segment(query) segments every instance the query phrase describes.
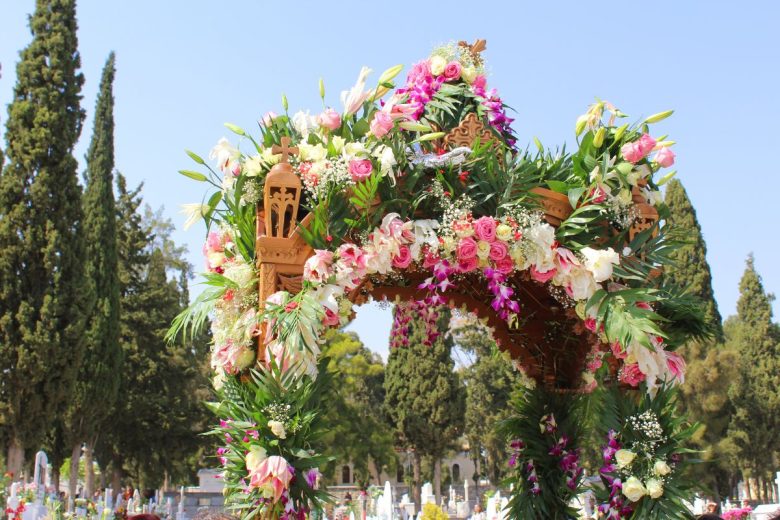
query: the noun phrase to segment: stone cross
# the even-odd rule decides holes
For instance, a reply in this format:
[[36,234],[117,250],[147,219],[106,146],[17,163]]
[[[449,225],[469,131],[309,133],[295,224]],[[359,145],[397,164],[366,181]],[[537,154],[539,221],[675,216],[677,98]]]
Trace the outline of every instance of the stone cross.
[[35,460],[33,481],[36,487],[36,491],[39,498],[46,492],[45,491],[47,476],[48,459],[46,453],[40,450],[36,455]]
[[292,154],[298,154],[298,147],[289,147],[290,138],[284,135],[281,139],[281,145],[273,145],[271,150],[273,154],[282,154],[281,163],[288,163],[288,156]]

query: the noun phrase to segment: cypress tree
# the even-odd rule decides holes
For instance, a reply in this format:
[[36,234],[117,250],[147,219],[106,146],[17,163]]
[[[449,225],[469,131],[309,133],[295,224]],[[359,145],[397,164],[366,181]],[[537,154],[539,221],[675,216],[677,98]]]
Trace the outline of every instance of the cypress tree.
[[[454,371],[454,362],[452,358],[452,338],[442,332],[429,346],[425,344],[428,339],[425,324],[419,316],[413,318],[409,326],[409,345],[391,350],[388,360],[385,379],[385,402],[386,410],[401,443],[414,451],[413,465],[414,475],[413,501],[420,510],[420,478],[422,457],[429,457],[434,463],[434,484],[436,494],[440,495],[440,461],[463,430],[464,392],[458,376]],[[438,314],[437,325],[439,331],[447,331],[450,314],[448,308],[431,309]]]
[[80,92],[83,82],[78,51],[75,0],[37,0],[35,12],[29,19],[33,40],[21,53],[13,99],[8,108],[6,161],[0,181],[0,399],[8,440],[8,469],[17,473],[23,464],[24,451],[39,447],[54,416],[62,413],[70,396],[81,359],[83,323],[83,245],[80,234],[81,194],[77,176],[77,162],[71,153],[81,131],[84,113],[80,107]]
[[743,471],[743,477],[762,478],[774,469],[772,457],[767,455],[777,452],[780,448],[780,442],[777,432],[780,422],[780,347],[776,333],[776,326],[772,321],[772,296],[765,292],[761,279],[755,269],[753,256],[750,255],[741,281],[736,320],[728,326],[729,340],[739,353],[738,376],[729,391],[734,411],[729,434],[736,446]]
[[683,346],[681,351],[688,361],[687,379],[681,393],[681,405],[685,413],[692,419],[702,424],[692,442],[703,451],[703,459],[709,463],[696,466],[692,470],[703,484],[711,488],[716,498],[728,490],[733,472],[732,461],[722,455],[730,450],[730,440],[726,438],[732,411],[728,396],[728,386],[736,375],[736,352],[722,346],[723,332],[721,317],[713,294],[711,270],[706,258],[706,246],[695,210],[682,183],[674,178],[667,186],[665,201],[669,209],[667,223],[673,235],[685,241],[682,246],[671,254],[675,264],[667,267],[666,275],[674,285],[686,288],[701,300],[706,317],[715,329],[715,339],[707,341],[693,341]]
[[104,67],[96,104],[93,134],[87,156],[86,186],[83,201],[84,218],[83,233],[85,241],[85,273],[88,290],[85,337],[86,347],[75,390],[70,402],[69,431],[72,449],[70,491],[75,493],[80,446],[85,443],[86,484],[85,489],[87,496],[91,496],[94,488],[94,473],[92,469],[92,452],[96,438],[116,401],[119,387],[118,375],[122,362],[122,352],[119,342],[119,284],[117,267],[116,207],[113,190],[114,150],[113,83],[115,71],[113,54],[111,52]]
[[716,329],[718,338],[722,338],[722,320],[713,294],[711,270],[706,258],[707,249],[697,217],[696,212],[681,182],[675,179],[669,182],[666,190],[665,201],[670,210],[666,222],[673,233],[684,240],[685,244],[671,254],[674,265],[667,268],[666,275],[675,285],[688,288],[691,294],[698,296],[702,301],[705,308],[705,315]]

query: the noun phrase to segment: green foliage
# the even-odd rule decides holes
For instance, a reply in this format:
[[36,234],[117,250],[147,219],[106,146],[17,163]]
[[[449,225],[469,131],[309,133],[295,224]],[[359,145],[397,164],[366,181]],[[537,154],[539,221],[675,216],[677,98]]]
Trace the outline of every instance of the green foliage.
[[95,452],[104,467],[109,464],[129,477],[137,485],[152,487],[159,485],[165,472],[175,482],[189,482],[198,468],[212,464],[203,454],[212,443],[198,434],[206,431],[212,417],[201,404],[211,396],[208,387],[208,338],[201,335],[191,336],[185,344],[170,344],[165,341],[165,333],[171,320],[180,312],[188,299],[185,274],[190,270],[182,251],[170,238],[170,222],[156,220],[153,213],[143,214],[139,188],[129,191],[121,173],[117,179],[117,231],[118,273],[120,284],[120,343],[125,361],[119,380],[120,396],[108,422],[110,426],[100,438]]
[[766,455],[780,450],[780,442],[777,435],[780,419],[780,343],[776,326],[772,321],[772,296],[765,292],[760,276],[755,269],[752,255],[748,258],[745,271],[740,282],[740,295],[737,305],[737,317],[727,321],[727,344],[739,354],[738,375],[728,391],[734,411],[728,434],[736,446],[743,472],[754,477],[763,476],[773,470],[772,459]]
[[[429,347],[423,343],[427,335],[425,325],[420,318],[413,318],[410,328],[409,346],[393,349],[389,354],[384,384],[385,392],[385,409],[394,428],[399,446],[414,449],[417,456],[427,456],[436,459],[442,458],[463,431],[464,397],[458,375],[453,371],[454,363],[451,356],[452,340],[442,334]],[[446,330],[449,320],[449,312],[445,307],[432,311],[439,312],[438,330]],[[414,487],[419,488],[421,482],[416,482]]]
[[[565,450],[574,449],[581,445],[582,427],[585,421],[586,398],[580,394],[562,393],[552,393],[538,386],[530,389],[518,389],[512,399],[510,417],[500,423],[499,430],[507,443],[519,441],[525,444],[519,449],[512,473],[505,481],[506,485],[512,484],[516,491],[508,502],[509,513],[512,518],[526,518],[536,520],[573,520],[578,518],[576,510],[569,506],[569,502],[580,491],[581,473],[573,480],[574,488],[567,486],[567,480],[571,477],[562,470],[560,454],[551,454],[551,449],[563,442]],[[534,483],[528,463],[533,464],[533,474],[538,480],[539,493],[535,494],[532,490]]]
[[[327,453],[332,455],[335,463],[352,462],[356,481],[365,486],[371,481],[379,486],[379,472],[392,470],[395,457],[392,432],[387,423],[382,408],[384,397],[384,366],[380,357],[366,348],[354,333],[345,333],[331,328],[323,337],[322,355],[328,358],[327,370],[333,382],[324,417],[329,427],[322,443],[328,447]],[[333,478],[335,467],[331,463],[322,472],[328,477]]]
[[[326,463],[329,457],[315,454],[322,448],[321,441],[329,426],[323,420],[321,406],[330,386],[327,370],[328,358],[322,358],[318,367],[319,376],[315,379],[292,370],[282,372],[277,366],[262,372],[251,370],[249,379],[243,382],[235,378],[227,378],[223,388],[218,393],[219,400],[208,405],[215,415],[228,419],[210,432],[226,443],[224,483],[230,493],[226,503],[230,509],[241,513],[242,518],[251,518],[266,512],[266,506],[259,500],[262,496],[260,489],[246,489],[247,453],[263,446],[267,456],[281,456],[295,468],[298,477],[292,481],[289,491],[291,500],[296,504],[328,502],[328,496],[324,491],[311,488],[302,474]],[[272,419],[283,423],[285,435],[277,436],[268,425]]]
[[465,420],[465,433],[473,457],[479,459],[482,472],[495,486],[499,485],[506,472],[506,439],[496,431],[496,425],[508,417],[511,412],[509,405],[511,394],[519,384],[519,375],[505,354],[500,351],[485,328],[471,326],[466,329],[459,328],[455,336],[458,347],[475,354],[476,358],[463,372],[466,389]]
[[[679,392],[676,387],[666,386],[660,388],[653,398],[645,392],[627,393],[624,389],[615,386],[598,391],[601,409],[598,430],[605,445],[610,432],[615,432],[621,448],[630,450],[637,454],[633,462],[623,470],[617,470],[623,484],[630,475],[646,484],[649,474],[663,481],[663,493],[657,500],[645,495],[638,502],[630,503],[634,513],[629,518],[636,520],[687,520],[693,518],[685,504],[700,486],[686,476],[686,470],[690,464],[698,462],[695,451],[685,448],[699,426],[690,425],[685,417],[677,414]],[[631,420],[649,412],[661,427],[663,441],[650,443],[645,430],[633,428]],[[597,488],[597,494],[600,504],[609,502],[610,482],[602,475],[605,489]],[[665,461],[672,470],[668,475],[661,477],[654,473],[654,461]]]
[[79,72],[80,58],[77,48],[77,26],[74,0],[38,0],[30,22],[32,41],[22,52],[17,67],[17,79],[7,121],[5,163],[0,182],[0,352],[0,416],[8,437],[21,447],[31,449],[39,447],[52,417],[62,414],[70,395],[82,355],[84,292],[81,193],[77,176],[77,163],[72,153],[81,131],[84,113],[80,106],[80,92],[84,79]]
[[698,297],[704,306],[707,320],[716,327],[718,337],[722,338],[721,317],[713,294],[711,270],[706,258],[707,249],[695,210],[681,182],[673,178],[668,184],[666,189],[665,202],[669,209],[669,213],[666,219],[666,224],[674,234],[676,238],[682,242],[681,246],[670,254],[671,262],[665,273],[670,282],[682,288],[687,288],[689,293]]
[[114,151],[113,85],[114,73],[114,54],[111,53],[104,68],[97,102],[92,139],[87,156],[86,186],[83,202],[84,209],[85,269],[87,293],[85,338],[86,346],[75,388],[69,400],[67,428],[71,444],[81,445],[85,441],[92,447],[117,398],[122,364],[122,352],[119,342],[119,290],[116,221],[116,210],[113,189]]

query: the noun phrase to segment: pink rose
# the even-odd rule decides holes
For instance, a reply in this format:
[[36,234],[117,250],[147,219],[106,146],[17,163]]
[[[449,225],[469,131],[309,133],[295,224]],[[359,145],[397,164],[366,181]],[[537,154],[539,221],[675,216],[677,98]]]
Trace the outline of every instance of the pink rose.
[[494,264],[497,270],[505,274],[508,274],[512,272],[514,268],[514,262],[510,256],[506,256]]
[[637,387],[641,382],[645,380],[645,374],[642,373],[637,363],[633,363],[631,364],[626,364],[621,371],[619,377],[620,381],[629,385],[633,387]]
[[610,344],[610,348],[614,357],[617,359],[626,359],[628,355],[626,350],[622,348],[620,342],[616,340]]
[[474,228],[476,236],[481,240],[489,242],[495,241],[496,223],[492,217],[485,216],[478,219],[474,222]]
[[656,145],[656,140],[649,135],[649,134],[644,133],[636,143],[638,146],[639,151],[643,157],[647,156],[653,149]]
[[405,268],[409,266],[412,260],[412,256],[409,247],[405,245],[401,245],[399,249],[399,253],[392,259],[392,263],[394,267],[399,268]]
[[456,61],[452,61],[446,65],[443,74],[446,81],[454,81],[459,79],[461,75],[461,67],[460,63]]
[[273,455],[263,460],[255,470],[251,471],[251,476],[250,485],[255,488],[261,488],[268,486],[273,492],[273,502],[275,503],[280,500],[284,492],[288,487],[293,476],[287,461],[282,457]]
[[324,307],[325,314],[323,318],[322,322],[324,326],[337,326],[340,324],[340,320],[339,315],[327,307]]
[[597,322],[595,318],[591,317],[587,317],[584,321],[584,324],[585,328],[591,332],[595,333],[596,332]]
[[385,112],[381,111],[376,111],[370,125],[370,131],[375,137],[380,138],[387,134],[393,127],[393,120],[391,116]]
[[670,148],[666,147],[661,147],[655,155],[654,159],[660,166],[665,167],[669,167],[673,165],[675,161],[675,154]]
[[496,262],[500,261],[508,256],[508,248],[505,242],[498,240],[491,243],[489,255],[490,259]]
[[341,125],[341,118],[338,112],[331,108],[328,108],[322,113],[317,117],[317,121],[320,126],[324,128],[328,129],[332,131],[338,129]]
[[470,237],[466,237],[461,239],[458,243],[456,252],[457,256],[459,262],[465,260],[469,260],[476,257],[477,249],[477,245],[474,239]]
[[463,273],[467,273],[475,270],[478,266],[478,260],[475,254],[475,256],[468,258],[458,259],[458,268],[459,272]]
[[555,276],[556,272],[555,268],[550,269],[544,272],[539,272],[536,268],[536,266],[531,266],[530,272],[532,279],[542,283],[548,282],[550,280]]
[[635,142],[624,144],[621,148],[621,153],[626,161],[634,164],[641,160],[644,156],[641,152],[639,145]]
[[353,181],[358,182],[364,181],[366,179],[371,175],[373,168],[371,161],[367,159],[358,160],[354,159],[349,162],[349,172],[351,175]]
[[679,383],[683,383],[685,378],[686,363],[683,357],[679,354],[675,352],[665,351],[667,366],[669,371]]
[[304,279],[310,281],[320,283],[324,282],[331,274],[331,266],[333,259],[333,253],[326,250],[315,250],[315,254],[305,262],[303,274]]

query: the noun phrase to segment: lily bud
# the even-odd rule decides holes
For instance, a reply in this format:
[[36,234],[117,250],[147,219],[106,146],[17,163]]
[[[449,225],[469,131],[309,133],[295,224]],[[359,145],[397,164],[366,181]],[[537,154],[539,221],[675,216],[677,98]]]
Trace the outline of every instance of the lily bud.
[[406,121],[399,123],[399,127],[406,130],[421,132],[428,132],[432,130],[430,126],[419,123],[412,121]]
[[288,110],[288,102],[287,98],[285,94],[283,94],[282,97],[282,106],[285,112],[289,111]]
[[389,68],[383,72],[380,76],[378,80],[378,84],[380,85],[384,83],[388,83],[392,81],[400,72],[403,68],[403,64],[400,64]]
[[230,123],[224,123],[224,126],[234,133],[240,136],[246,136],[246,132],[241,128],[234,124]]
[[677,171],[673,170],[662,177],[656,184],[657,186],[661,186],[668,182],[670,180],[676,175]]
[[596,148],[600,148],[603,144],[606,132],[605,128],[601,126],[595,134],[593,140],[593,144]]
[[575,127],[575,135],[578,136],[583,132],[587,123],[590,117],[586,114],[578,117]]
[[651,124],[656,123],[665,119],[672,115],[674,112],[674,110],[669,110],[652,115],[645,119],[644,123]]
[[324,82],[322,78],[320,78],[319,81],[319,91],[321,99],[324,101],[325,93],[325,89]]
[[618,141],[621,139],[628,127],[628,124],[625,124],[615,130],[614,141]]

